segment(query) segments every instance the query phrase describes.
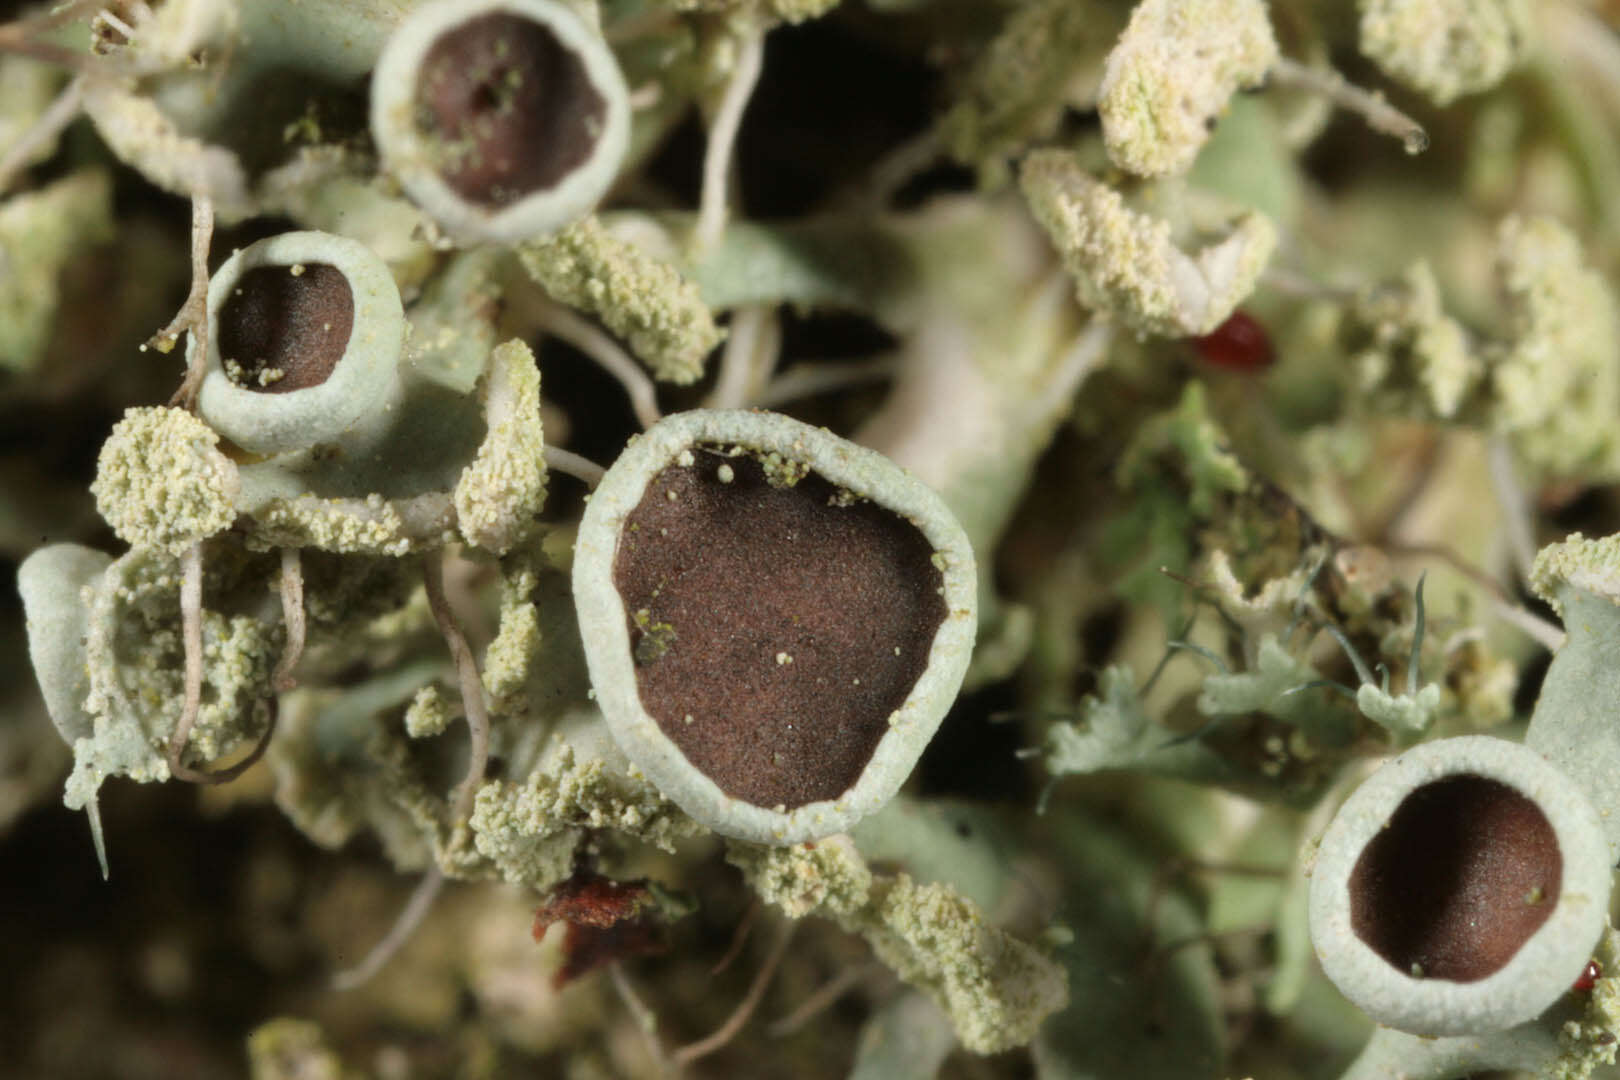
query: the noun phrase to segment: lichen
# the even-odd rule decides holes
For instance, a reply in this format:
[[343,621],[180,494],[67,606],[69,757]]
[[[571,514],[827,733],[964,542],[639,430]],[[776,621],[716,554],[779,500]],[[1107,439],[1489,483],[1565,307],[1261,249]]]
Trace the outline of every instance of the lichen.
[[[88,169],[58,180],[37,190],[20,193],[0,202],[0,369],[27,371],[38,367],[50,345],[61,296],[61,274],[72,259],[113,238],[111,176],[98,169]],[[5,67],[0,66],[0,99],[5,93]],[[0,157],[9,142],[0,131]],[[0,64],[16,58],[4,57]]]
[[[748,1071],[814,1076],[1222,1077],[1308,1059],[1420,1080],[1509,1068],[1562,1078],[1603,1074],[1620,1038],[1620,940],[1605,937],[1590,994],[1557,963],[1554,1006],[1531,1024],[1456,1040],[1380,1032],[1326,981],[1306,928],[1321,833],[1345,793],[1390,750],[1488,726],[1549,762],[1599,811],[1610,858],[1565,858],[1606,878],[1620,852],[1620,535],[1620,337],[1613,272],[1620,245],[1620,116],[1610,4],[1516,0],[1358,0],[1356,5],[1210,0],[490,0],[555,15],[588,38],[606,109],[538,156],[597,185],[543,227],[498,205],[436,205],[373,119],[419,120],[420,86],[379,63],[408,17],[468,11],[466,0],[167,0],[22,6],[0,36],[0,546],[16,566],[37,693],[14,659],[0,730],[0,827],[61,781],[103,848],[96,794],[106,779],[120,891],[165,880],[143,846],[203,844],[212,876],[244,885],[208,920],[176,907],[135,974],[175,1007],[209,993],[198,940],[245,916],[257,979],[241,1008],[277,1017],[281,981],[409,939],[369,989],[301,998],[313,1012],[261,1026],[244,1050],[256,1076],[442,1073],[443,1030],[468,1078],[550,1070],[571,1080]],[[917,681],[950,744],[920,759],[872,753],[884,791],[806,807],[813,844],[764,828],[730,845],[716,834],[743,816],[724,792],[700,804],[645,728],[622,725],[646,665],[692,645],[687,622],[576,587],[575,571],[616,548],[584,527],[614,504],[614,465],[657,443],[660,424],[714,408],[763,424],[769,407],[850,441],[827,460],[714,434],[675,445],[656,467],[748,453],[780,487],[822,474],[836,512],[865,518],[883,499],[827,464],[877,451],[938,497],[967,539],[932,559],[950,592],[964,682]],[[369,268],[349,278],[356,321],[340,366],[364,393],[298,396],[273,348],[219,362],[240,415],[209,400],[215,344],[285,328],[232,305],[230,247],[281,230],[322,230]],[[684,895],[697,909],[656,959],[596,937],[615,964],[557,994],[563,933],[531,945],[526,906],[569,878]],[[76,1074],[150,1051],[111,997],[45,995],[40,1030],[107,1033],[22,1047],[19,1072]],[[267,797],[319,853],[145,815],[174,801],[128,787],[229,768],[262,747],[262,765],[199,795],[208,813]],[[411,934],[386,930],[411,881],[448,884]],[[180,1058],[231,1053],[183,1016],[160,1033]],[[776,644],[750,678],[811,671],[813,644]],[[628,640],[612,673],[584,643],[604,626]],[[90,499],[84,495],[84,439],[106,442]],[[1527,604],[1510,568],[1579,524],[1535,559]],[[163,326],[190,360],[136,348]],[[47,965],[19,968],[18,987],[58,985]]]
[[751,888],[766,902],[777,905],[789,918],[802,918],[811,914],[828,914],[835,917],[851,917],[869,902],[874,875],[848,837],[834,836],[812,844],[781,847],[735,843],[728,845],[727,859],[742,871]]
[[417,691],[405,713],[403,724],[406,732],[411,738],[422,738],[436,736],[444,733],[450,725],[452,718],[448,702],[438,684],[430,683]]
[[459,529],[469,543],[503,555],[533,531],[547,491],[540,406],[540,376],[531,351],[519,340],[498,346],[490,356],[485,395],[487,434],[474,461],[465,468],[453,492]]
[[136,166],[149,181],[168,192],[188,197],[194,193],[209,195],[219,216],[229,221],[248,217],[254,209],[242,163],[230,150],[184,134],[177,125],[154,101],[125,89],[109,79],[105,85],[92,85],[85,93],[85,109],[101,135],[120,158]]
[[578,722],[565,734],[554,734],[535,768],[522,782],[490,782],[479,791],[471,822],[477,853],[492,863],[505,880],[543,891],[569,875],[584,830],[613,830],[663,850],[674,850],[676,842],[705,832],[645,782],[631,773],[621,754],[600,740],[582,737]]
[[1460,97],[1490,89],[1523,60],[1534,43],[1530,4],[1525,0],[1360,0],[1360,50],[1392,77],[1428,96],[1437,105],[1445,106]]
[[1168,733],[1149,722],[1138,696],[1134,672],[1125,667],[1109,667],[1099,675],[1097,693],[1082,698],[1080,716],[1076,722],[1058,721],[1048,728],[1043,762],[1048,772],[1055,777],[1105,770],[1135,767],[1170,740]]
[[958,101],[939,121],[940,137],[957,160],[978,166],[984,186],[999,186],[1008,174],[1006,159],[1033,142],[1051,137],[1059,129],[1065,103],[1094,99],[1103,52],[1119,19],[1113,6],[1081,0],[1036,0],[1013,9],[970,71]]
[[1026,157],[1020,176],[1025,198],[1061,255],[1075,281],[1080,302],[1088,308],[1111,314],[1142,333],[1169,336],[1204,335],[1222,323],[1253,289],[1276,244],[1275,229],[1267,219],[1254,212],[1243,213],[1229,223],[1224,236],[1190,255],[1174,243],[1170,224],[1130,208],[1121,193],[1088,173],[1070,153],[1058,150],[1040,150]]
[[338,1054],[331,1049],[319,1025],[309,1020],[281,1017],[259,1025],[247,1038],[247,1051],[252,1080],[355,1080],[355,1075],[346,1070]]
[[534,594],[539,582],[539,570],[525,553],[515,553],[503,560],[497,633],[486,651],[482,666],[483,685],[490,696],[493,711],[499,715],[520,717],[528,714],[530,702],[523,691],[533,672],[533,665],[542,643],[542,635]]
[[1620,605],[1620,534],[1591,539],[1576,531],[1557,543],[1548,545],[1539,551],[1532,567],[1529,580],[1538,595],[1562,615],[1562,595],[1566,586],[1573,587]]
[[453,503],[448,495],[429,494],[405,501],[390,501],[375,493],[363,499],[323,498],[311,495],[272,500],[254,514],[254,533],[249,542],[256,546],[310,548],[337,553],[383,555],[398,557],[417,551],[439,547],[454,536]]
[[703,376],[705,358],[724,336],[696,289],[672,264],[649,254],[604,228],[594,215],[517,249],[527,273],[556,300],[596,316],[651,368],[657,378],[678,384],[689,384]]
[[[84,706],[94,721],[94,734],[74,742],[75,767],[67,783],[65,802],[76,809],[85,805],[107,778],[124,775],[143,783],[168,779],[167,742],[183,706],[183,665],[179,616],[179,569],[173,558],[154,548],[135,549],[113,563],[98,582],[86,588],[83,599],[89,612],[89,634],[84,649],[91,687]],[[268,721],[270,677],[283,640],[279,623],[207,607],[207,598],[267,577],[263,563],[205,559],[203,631],[203,701],[187,745],[193,760],[212,761],[259,737]]]
[[1614,295],[1603,276],[1586,265],[1578,238],[1566,227],[1547,217],[1505,219],[1498,231],[1498,270],[1507,298],[1509,342],[1491,356],[1496,427],[1509,433],[1527,461],[1550,474],[1620,475],[1620,438],[1612,421],[1620,409],[1620,327]]
[[1470,349],[1466,329],[1443,309],[1434,273],[1426,261],[1413,264],[1399,279],[1364,290],[1351,309],[1350,324],[1343,333],[1350,339],[1352,372],[1373,409],[1449,420],[1457,416],[1469,394],[1478,387],[1484,375],[1484,364]]
[[1585,1080],[1600,1068],[1614,1065],[1620,1044],[1620,980],[1613,973],[1620,972],[1620,937],[1613,928],[1608,928],[1599,940],[1594,957],[1600,971],[1609,977],[1599,977],[1588,991],[1584,991],[1585,1005],[1578,1018],[1565,1021],[1558,1033],[1560,1054],[1541,1074],[1551,1080]]
[[1187,480],[1186,503],[1193,513],[1206,518],[1216,515],[1219,506],[1249,489],[1254,479],[1230,448],[1225,433],[1209,414],[1205,393],[1200,383],[1189,382],[1177,406],[1143,423],[1135,440],[1121,459],[1116,475],[1123,487],[1137,487],[1160,458],[1174,454],[1177,466]]
[[176,556],[194,544],[226,529],[236,517],[233,503],[241,484],[234,464],[218,449],[219,435],[191,413],[174,407],[129,408],[103,445],[98,461],[97,476],[91,487],[99,511],[121,540],[137,548],[155,548]]
[[1410,694],[1393,693],[1370,682],[1357,688],[1356,702],[1363,715],[1388,730],[1395,739],[1409,741],[1421,735],[1433,726],[1440,709],[1442,693],[1440,685],[1431,683]]
[[964,1046],[977,1053],[996,1053],[1027,1044],[1034,1038],[1043,1021],[1067,1004],[1067,980],[1064,971],[1031,945],[991,926],[980,909],[943,884],[917,885],[904,873],[874,880],[865,936],[877,956],[902,979],[928,994],[948,1013]]
[[[7,156],[38,123],[65,82],[61,72],[38,59],[21,55],[9,54],[0,59],[0,156]],[[55,149],[54,141],[44,141],[18,163],[22,166],[31,166],[49,158]]]
[[1106,60],[1099,103],[1105,145],[1112,160],[1125,170],[1145,177],[1186,172],[1210,135],[1229,98],[1237,90],[1260,84],[1279,53],[1262,0],[1145,0],[1134,8],[1129,24]]

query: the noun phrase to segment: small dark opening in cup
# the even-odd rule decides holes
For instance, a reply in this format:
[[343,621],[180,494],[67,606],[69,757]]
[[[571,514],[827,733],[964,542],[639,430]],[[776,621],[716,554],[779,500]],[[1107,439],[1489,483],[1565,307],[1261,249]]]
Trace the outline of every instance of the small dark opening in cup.
[[1562,859],[1554,830],[1537,804],[1506,784],[1477,775],[1461,774],[1431,782],[1411,792],[1358,858],[1349,880],[1352,930],[1361,940],[1400,971],[1419,977],[1471,983],[1501,970],[1550,916],[1561,893]]
[[289,266],[260,266],[249,270],[240,277],[217,317],[218,351],[228,376],[239,385],[258,392],[285,393],[325,383],[348,348],[355,313],[351,288],[345,274],[328,263],[312,263]]
[[763,465],[755,453],[698,446],[689,465],[672,464],[657,475],[626,522],[615,559],[614,580],[627,612],[641,703],[688,760],[727,793],[757,806],[794,808],[840,796],[855,784],[928,662],[934,639],[947,613],[932,547],[915,524],[882,507],[853,497],[822,477],[780,462]]
[[587,160],[602,130],[607,107],[580,61],[544,24],[511,13],[493,13],[470,19],[440,36],[429,49],[420,68],[416,96],[419,127],[435,141],[437,166],[444,181],[465,200],[498,208],[552,187]]

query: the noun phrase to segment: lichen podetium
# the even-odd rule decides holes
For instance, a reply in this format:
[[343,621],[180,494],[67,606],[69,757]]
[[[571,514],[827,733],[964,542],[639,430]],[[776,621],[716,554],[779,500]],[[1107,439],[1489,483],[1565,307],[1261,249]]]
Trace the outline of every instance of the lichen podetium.
[[0,1041],[19,1076],[169,1071],[290,1078],[670,1077],[1419,1080],[1508,1072],[1573,1080],[1612,1073],[1620,1043],[1620,956],[1604,917],[1620,846],[1620,199],[1620,8],[1601,0],[1018,0],[111,0],[20,3],[0,21],[0,539],[22,602],[0,606],[0,851],[9,859]]

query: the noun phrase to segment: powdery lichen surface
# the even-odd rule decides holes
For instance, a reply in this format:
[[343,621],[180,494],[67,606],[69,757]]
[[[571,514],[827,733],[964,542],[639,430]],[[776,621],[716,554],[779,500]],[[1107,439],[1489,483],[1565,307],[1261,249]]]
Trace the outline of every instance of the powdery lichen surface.
[[1105,145],[1114,164],[1139,176],[1157,176],[1183,172],[1192,165],[1233,92],[1260,84],[1278,53],[1265,4],[1259,0],[1145,0],[1134,8],[1130,21],[1105,63],[1098,103]]
[[130,408],[101,449],[95,482],[90,486],[99,511],[123,541],[137,548],[156,548],[177,556],[188,547],[225,529],[235,519],[234,498],[240,487],[235,465],[218,449],[219,435],[194,415],[178,408]]
[[901,978],[929,995],[950,1017],[962,1044],[978,1053],[993,1053],[1026,1043],[1045,1019],[1067,1003],[1066,980],[1060,968],[1035,948],[992,926],[977,906],[943,883],[918,884],[905,874],[873,874],[848,838],[835,837],[807,847],[767,848],[733,843],[728,854],[762,898],[779,906],[792,918],[823,914],[868,940],[875,954]]
[[1423,93],[1437,105],[1448,105],[1457,98],[1491,89],[1525,58],[1535,41],[1531,15],[1533,5],[1526,0],[1360,0],[1360,49],[1394,78]]

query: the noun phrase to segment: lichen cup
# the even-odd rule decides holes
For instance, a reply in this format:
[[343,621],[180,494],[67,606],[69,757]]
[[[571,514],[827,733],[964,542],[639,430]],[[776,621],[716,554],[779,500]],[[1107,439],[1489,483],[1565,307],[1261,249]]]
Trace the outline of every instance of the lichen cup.
[[1311,938],[1324,972],[1345,995],[1381,1024],[1425,1036],[1481,1034],[1509,1028],[1537,1017],[1570,988],[1585,966],[1606,923],[1611,875],[1609,851],[1597,813],[1578,786],[1537,753],[1517,743],[1486,736],[1467,736],[1427,742],[1389,761],[1350,796],[1324,834],[1312,875],[1309,897]]
[[372,82],[371,128],[384,162],[413,200],[460,243],[510,243],[556,230],[591,211],[615,179],[629,143],[629,95],[615,57],[599,33],[565,5],[554,0],[438,0],[416,9],[391,36],[379,59]]
[[198,413],[223,436],[253,454],[274,455],[325,444],[358,445],[383,423],[399,392],[398,366],[405,335],[405,321],[399,292],[385,262],[363,244],[333,234],[299,230],[270,237],[234,253],[212,277],[207,298],[208,354],[198,401]]
[[632,441],[591,496],[576,542],[572,584],[594,693],[618,745],[661,791],[695,819],[725,835],[767,844],[786,844],[840,832],[893,798],[956,696],[972,650],[976,624],[976,564],[964,533],[937,495],[882,455],[784,416],[764,412],[700,410],[669,416]]

